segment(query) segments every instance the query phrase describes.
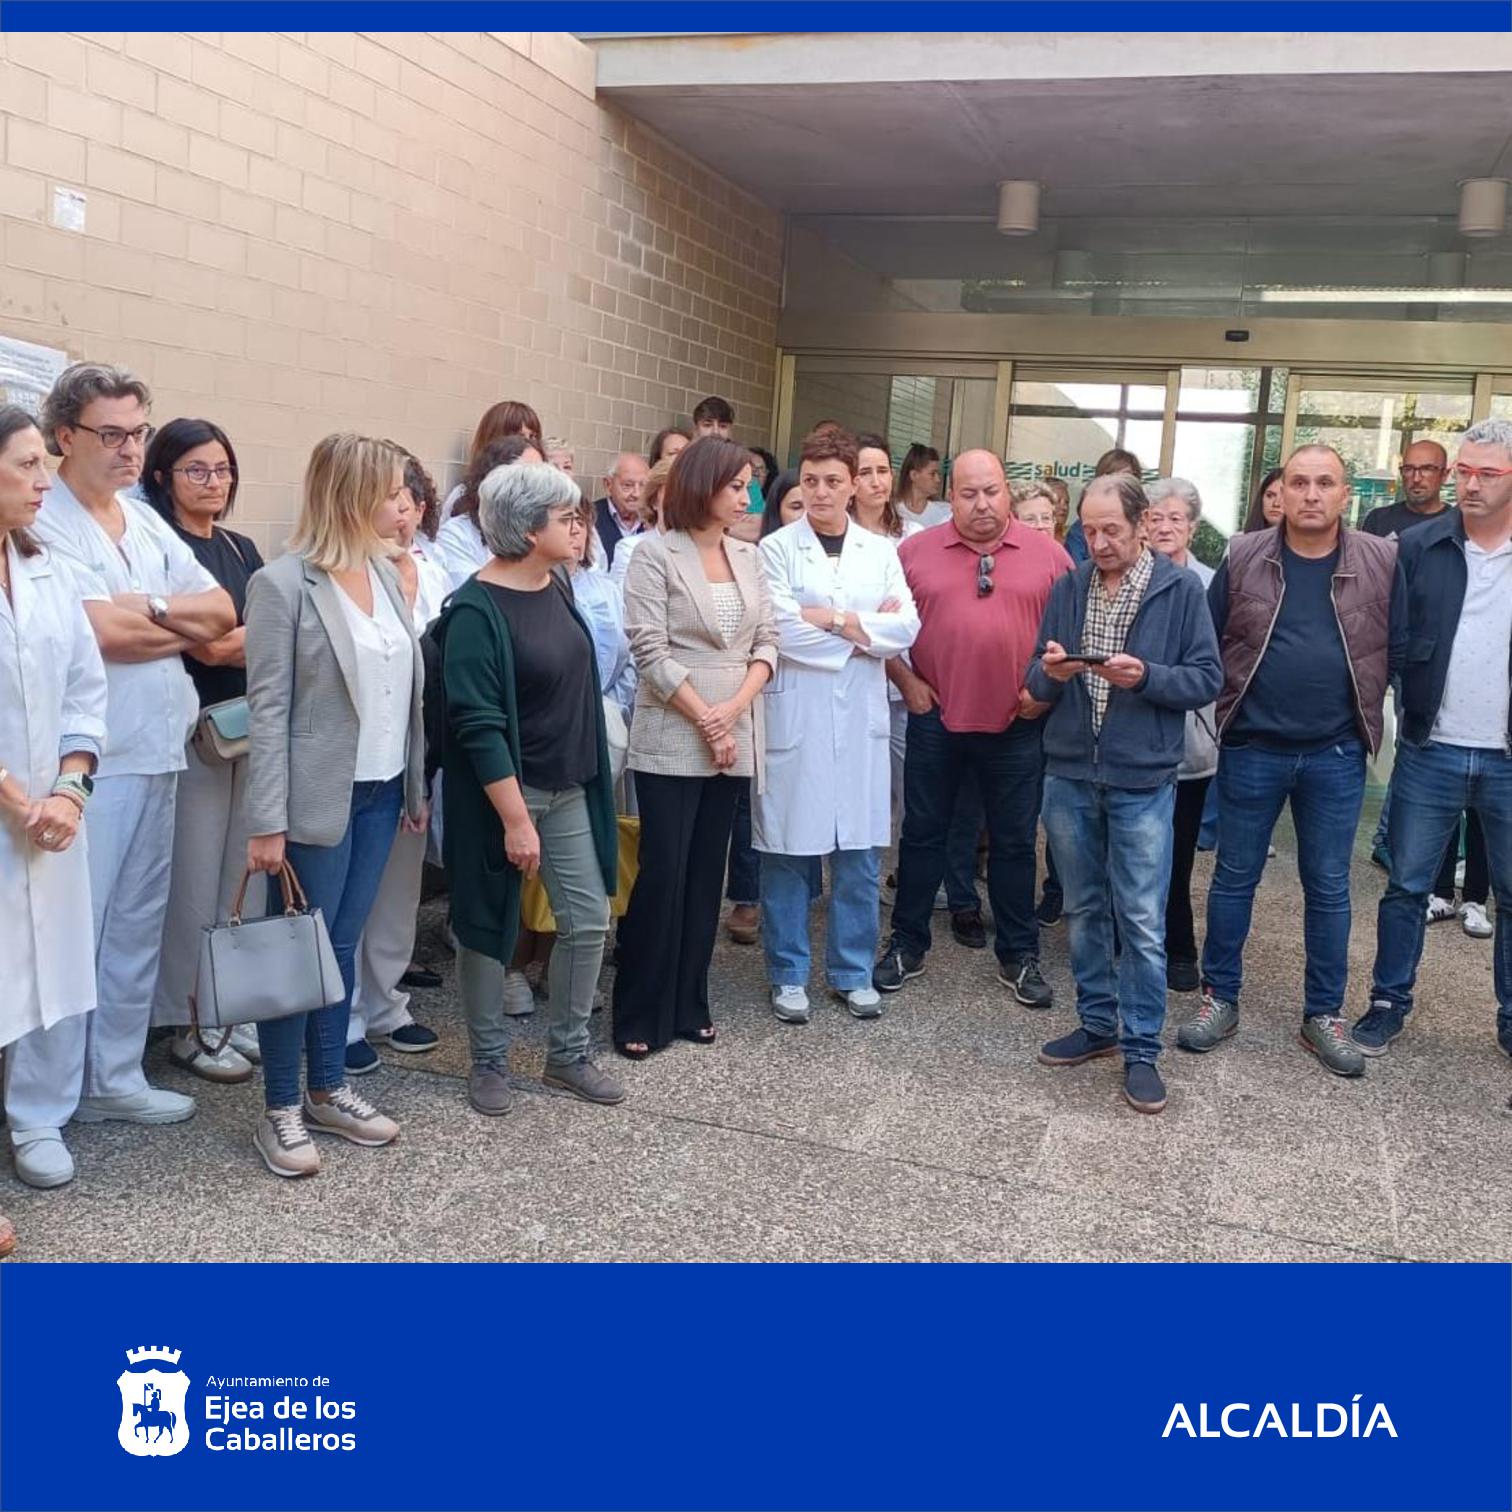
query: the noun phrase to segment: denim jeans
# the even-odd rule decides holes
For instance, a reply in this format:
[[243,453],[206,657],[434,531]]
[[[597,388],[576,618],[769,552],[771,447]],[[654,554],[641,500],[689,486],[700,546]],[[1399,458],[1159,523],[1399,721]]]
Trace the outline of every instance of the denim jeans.
[[905,809],[898,855],[898,887],[892,917],[892,944],[914,955],[923,955],[931,945],[930,913],[947,865],[947,837],[963,775],[969,770],[977,779],[989,835],[988,895],[995,928],[995,951],[1002,964],[1038,954],[1038,928],[1034,913],[1035,845],[1042,767],[1040,725],[1018,719],[1002,733],[956,733],[946,730],[937,708],[924,715],[909,715],[905,767]]
[[980,898],[976,883],[977,850],[984,823],[984,808],[976,773],[969,769],[962,773],[947,833],[945,884],[948,907],[952,913],[980,909]]
[[[746,785],[737,801],[732,827],[727,874],[726,900],[735,905],[754,905],[760,902],[762,865],[761,856],[752,846],[752,819],[750,779],[742,779]],[[823,893],[823,874],[821,857],[806,857],[810,899],[817,899]]]
[[1426,897],[1461,812],[1469,807],[1479,814],[1492,886],[1497,900],[1493,960],[1499,1024],[1512,1020],[1512,937],[1506,923],[1512,912],[1512,758],[1501,751],[1435,744],[1416,747],[1400,742],[1392,782],[1390,829],[1391,870],[1389,883],[1378,909],[1377,942],[1371,998],[1387,1000],[1408,1012],[1426,926]]
[[[830,892],[827,923],[826,974],[829,986],[845,992],[870,986],[879,933],[880,862],[876,849],[856,849],[830,852]],[[763,853],[761,883],[762,936],[769,979],[774,987],[807,986],[810,970],[809,919],[813,857]]]
[[[398,830],[403,804],[403,777],[398,776],[383,782],[357,782],[352,789],[349,822],[341,841],[329,847],[289,842],[286,856],[311,905],[321,910],[346,990],[341,1002],[257,1025],[265,1082],[265,1103],[269,1108],[296,1106],[300,1101],[300,1052],[303,1045],[307,1067],[306,1082],[311,1091],[326,1091],[344,1085],[348,1022],[355,977],[355,954]],[[284,904],[277,881],[269,889],[268,912],[280,912]]]
[[[558,929],[547,973],[549,996],[546,1063],[549,1069],[568,1065],[588,1057],[589,1027],[609,922],[609,906],[583,788],[578,786],[550,792],[522,785],[522,795],[541,842],[540,876]],[[465,947],[458,955],[459,982],[473,1064],[503,1067],[507,1059],[509,1033],[503,1005],[504,965]]]
[[[1299,871],[1304,897],[1305,979],[1303,1017],[1340,1013],[1345,999],[1351,919],[1350,864],[1365,788],[1365,750],[1360,740],[1349,740],[1303,756],[1248,746],[1223,748],[1215,786],[1219,794],[1219,836],[1215,869],[1208,896],[1206,936],[1202,960],[1202,979],[1219,998],[1237,1004],[1242,983],[1242,952],[1250,930],[1254,893],[1262,875],[1275,822],[1289,798],[1296,832]],[[1442,853],[1442,835],[1433,868]]]
[[[1044,784],[1043,822],[1058,856],[1079,1020],[1090,1035],[1116,1037],[1126,1062],[1154,1062],[1160,1053],[1166,1006],[1165,905],[1172,861],[1174,781],[1152,790],[1119,788],[1047,775]],[[1115,963],[1114,919],[1123,945],[1121,955]]]

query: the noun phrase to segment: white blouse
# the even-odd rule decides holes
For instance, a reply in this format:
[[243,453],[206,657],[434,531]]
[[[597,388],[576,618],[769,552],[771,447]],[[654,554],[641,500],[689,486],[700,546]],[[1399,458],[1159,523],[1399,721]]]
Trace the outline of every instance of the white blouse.
[[361,782],[387,781],[405,770],[414,671],[411,633],[400,618],[371,564],[367,570],[374,613],[368,616],[338,585],[337,592],[356,649],[359,733],[354,780]]
[[474,518],[466,515],[454,515],[441,525],[433,549],[439,555],[446,570],[450,590],[455,591],[487,563],[492,554],[484,541]]

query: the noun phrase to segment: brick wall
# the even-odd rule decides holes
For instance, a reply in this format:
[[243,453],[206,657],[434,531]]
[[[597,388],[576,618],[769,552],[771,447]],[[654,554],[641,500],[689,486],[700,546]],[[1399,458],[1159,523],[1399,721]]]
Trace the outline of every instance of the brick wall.
[[[0,333],[130,365],[154,386],[154,419],[203,414],[227,426],[243,463],[238,516],[266,548],[283,540],[310,445],[333,428],[393,436],[430,463],[443,486],[455,478],[477,415],[499,397],[523,398],[574,445],[579,478],[594,479],[619,448],[636,447],[710,391],[734,403],[742,439],[767,442],[782,258],[780,217],[627,118],[593,100],[594,55],[568,34],[9,34],[0,46]],[[58,230],[48,222],[55,185],[88,194],[85,232]]]

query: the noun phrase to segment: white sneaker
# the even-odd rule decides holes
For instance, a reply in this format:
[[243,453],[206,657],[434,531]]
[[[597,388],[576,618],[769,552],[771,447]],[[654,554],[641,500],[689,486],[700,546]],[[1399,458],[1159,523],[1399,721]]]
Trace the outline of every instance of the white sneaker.
[[254,1066],[261,1064],[262,1058],[259,1039],[254,1025],[247,1024],[234,1026],[231,1031],[229,1045]]
[[536,1000],[528,980],[522,972],[512,969],[505,972],[503,992],[503,1013],[508,1016],[522,1017],[532,1014],[536,1007]]
[[868,1019],[880,1017],[883,1012],[881,994],[870,986],[848,991],[837,991],[836,995],[845,1001],[852,1015],[859,1019]]
[[[204,1049],[192,1029],[174,1032],[168,1048],[169,1059],[182,1069],[211,1082],[224,1083],[238,1083],[250,1079],[254,1073],[252,1064],[234,1048],[230,1040],[215,1054]],[[220,1030],[210,1030],[205,1035],[206,1040],[212,1043],[220,1037]]]
[[771,999],[774,1015],[782,1022],[796,1024],[806,1024],[810,1021],[811,1008],[805,987],[792,985],[773,988]]
[[1458,917],[1458,911],[1453,901],[1436,895],[1430,895],[1427,903],[1426,914],[1428,924],[1443,922]]
[[281,1177],[292,1178],[312,1176],[320,1172],[321,1160],[305,1126],[299,1107],[267,1108],[259,1119],[253,1135],[253,1144],[271,1172]]
[[1488,916],[1485,905],[1471,902],[1463,905],[1461,911],[1462,928],[1465,934],[1473,938],[1482,939],[1491,938],[1495,932],[1494,927]]
[[73,1179],[75,1172],[73,1160],[63,1141],[61,1131],[56,1129],[39,1129],[12,1132],[16,1176],[24,1183],[35,1188],[48,1189],[64,1185]]
[[380,1113],[348,1087],[344,1085],[331,1090],[328,1101],[318,1102],[306,1094],[303,1105],[304,1119],[314,1132],[331,1133],[363,1147],[380,1147],[390,1144],[399,1137],[400,1129],[396,1122]]
[[936,891],[932,912],[949,912],[949,901],[946,889],[943,884]]
[[192,1097],[165,1089],[150,1086],[137,1093],[114,1097],[82,1097],[72,1118],[79,1123],[98,1123],[113,1121],[152,1125],[181,1122],[191,1117],[197,1108]]

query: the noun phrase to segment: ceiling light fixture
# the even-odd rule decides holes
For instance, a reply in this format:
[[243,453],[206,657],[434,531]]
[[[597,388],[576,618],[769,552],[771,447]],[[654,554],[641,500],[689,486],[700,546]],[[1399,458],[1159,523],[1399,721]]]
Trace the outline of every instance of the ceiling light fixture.
[[1012,236],[1025,236],[1035,234],[1039,228],[1041,186],[1037,181],[1021,180],[1000,181],[997,223],[997,230],[1002,234]]
[[1512,304],[1512,288],[1445,288],[1425,286],[1386,288],[1297,288],[1267,287],[1257,291],[1260,302],[1299,304],[1438,304],[1491,305]]
[[1461,235],[1468,237],[1487,237],[1500,235],[1505,230],[1507,203],[1508,181],[1499,178],[1461,180],[1458,226]]

